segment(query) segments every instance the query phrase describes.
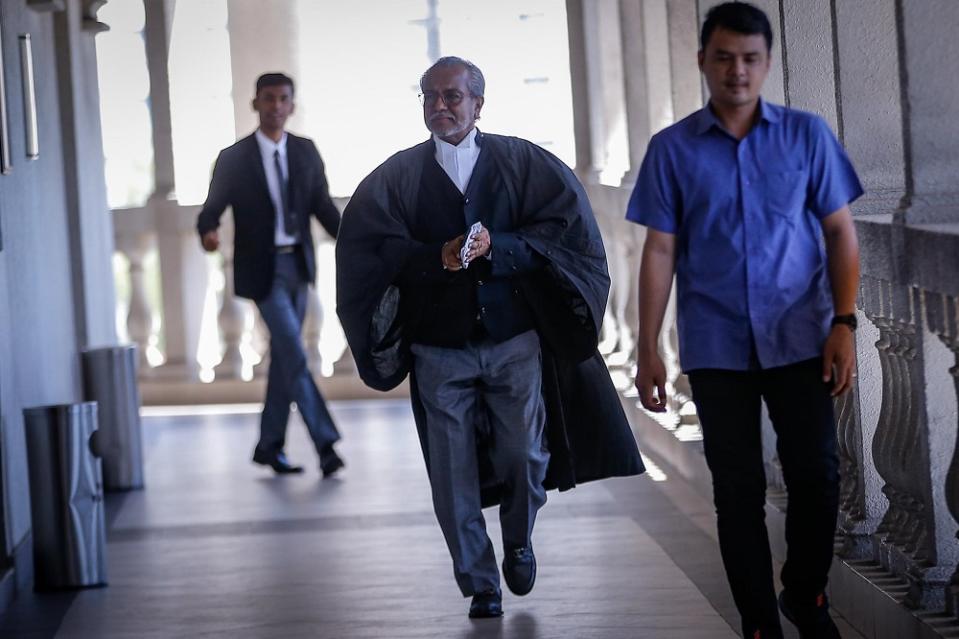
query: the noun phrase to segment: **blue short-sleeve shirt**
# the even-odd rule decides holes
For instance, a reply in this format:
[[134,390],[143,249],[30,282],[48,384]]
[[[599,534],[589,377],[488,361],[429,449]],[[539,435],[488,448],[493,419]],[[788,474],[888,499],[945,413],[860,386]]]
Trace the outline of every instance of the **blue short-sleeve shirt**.
[[677,236],[676,263],[680,357],[684,371],[706,368],[737,370],[783,366],[819,356],[829,331],[833,307],[820,220],[864,194],[848,156],[820,116],[760,101],[761,118],[741,142],[726,132],[708,106],[652,137],[625,215],[629,220]]

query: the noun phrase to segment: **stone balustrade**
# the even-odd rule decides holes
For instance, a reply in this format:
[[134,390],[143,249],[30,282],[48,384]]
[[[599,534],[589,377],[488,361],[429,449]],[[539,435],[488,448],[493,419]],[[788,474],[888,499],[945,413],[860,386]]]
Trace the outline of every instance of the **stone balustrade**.
[[[145,207],[114,210],[115,244],[128,265],[127,280],[128,299],[119,301],[120,308],[126,307],[126,329],[131,341],[137,344],[141,354],[140,373],[146,399],[153,398],[165,403],[176,400],[176,390],[186,385],[198,387],[211,380],[214,384],[247,385],[247,389],[233,392],[231,397],[253,402],[260,401],[269,358],[269,335],[253,303],[235,296],[233,285],[232,259],[233,229],[230,213],[223,215],[220,231],[221,247],[216,259],[207,259],[202,252],[194,226],[199,207],[168,204],[157,210],[148,203]],[[326,328],[323,320],[336,317],[332,306],[335,292],[311,286],[303,335],[310,368],[316,376],[330,376],[334,370],[355,377],[354,368],[348,364],[336,366],[346,349],[338,327]],[[206,332],[216,334],[221,356],[211,371],[202,371],[198,357],[204,321],[215,321],[215,330]],[[315,247],[320,269],[332,269],[332,239],[316,224]],[[152,307],[145,264],[151,251],[158,253],[160,304]],[[203,318],[204,301],[212,291],[217,300],[215,318]],[[157,224],[157,211],[175,218],[180,222]],[[171,353],[167,348],[170,343],[190,344],[179,353]],[[146,357],[150,351],[162,356],[163,363],[155,365]],[[182,262],[172,274],[163,265],[177,259]],[[171,336],[195,336],[189,340],[170,340]],[[158,397],[154,392],[162,387],[170,389]],[[164,247],[173,251],[173,255],[163,255]],[[342,207],[346,200],[337,198],[337,204]],[[215,272],[211,275],[207,270],[211,264]],[[179,365],[169,366],[173,358]]]

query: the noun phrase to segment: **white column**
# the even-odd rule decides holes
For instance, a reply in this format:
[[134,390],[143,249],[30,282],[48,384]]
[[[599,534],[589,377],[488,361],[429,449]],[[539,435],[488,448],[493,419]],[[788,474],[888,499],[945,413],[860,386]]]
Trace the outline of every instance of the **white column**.
[[623,188],[631,188],[634,184],[651,135],[650,124],[650,113],[648,97],[650,89],[647,79],[647,44],[645,36],[643,14],[643,0],[620,0],[620,19],[623,60],[623,73],[630,165],[621,182]]
[[671,81],[673,118],[678,121],[703,106],[703,91],[697,61],[697,53],[699,46],[699,33],[700,27],[696,0],[667,0],[667,9],[669,36],[669,60]]
[[647,102],[648,122],[650,136],[674,122],[673,86],[669,32],[667,4],[665,0],[643,0],[643,27],[646,52]]
[[181,207],[176,203],[168,67],[173,4],[170,0],[145,0],[145,36],[150,83],[151,121],[153,133],[155,189],[146,206],[152,213],[156,230],[162,281],[162,327],[165,343],[165,363],[156,373],[165,376],[190,380],[198,379],[199,368],[196,358],[206,281],[206,264],[195,230],[196,209]]
[[595,42],[598,36],[595,32],[598,26],[596,3],[590,0],[567,0],[567,20],[569,40],[570,70],[574,120],[574,131],[576,154],[576,172],[580,180],[587,186],[598,183],[602,163],[600,110],[594,98],[598,91],[596,75],[593,71],[596,54]]
[[[296,14],[297,3],[291,0],[269,3],[269,10],[264,10],[264,0],[228,0],[228,28],[230,35],[230,49],[236,134],[238,138],[251,134],[258,126],[257,116],[250,103],[255,96],[255,82],[258,76],[267,72],[282,72],[293,78],[295,83],[301,79],[298,55],[298,22]],[[297,103],[296,110],[287,123],[289,130],[297,131],[311,105]]]

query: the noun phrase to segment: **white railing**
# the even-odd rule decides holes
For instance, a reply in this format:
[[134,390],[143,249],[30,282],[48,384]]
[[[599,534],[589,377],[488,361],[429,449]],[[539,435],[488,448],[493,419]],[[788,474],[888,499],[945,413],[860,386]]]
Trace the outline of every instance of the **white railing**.
[[[114,210],[115,250],[123,256],[128,271],[117,289],[129,293],[117,302],[125,311],[125,325],[118,328],[140,347],[140,373],[145,400],[174,401],[169,395],[188,386],[200,387],[208,384],[233,388],[230,397],[259,402],[269,358],[269,336],[252,302],[236,297],[233,287],[232,259],[233,231],[231,214],[224,214],[220,228],[221,251],[212,258],[202,252],[194,225],[199,207],[152,201],[142,207]],[[317,286],[310,288],[303,337],[311,371],[319,377],[355,375],[351,357],[343,357],[347,346],[334,312],[333,240],[316,223],[314,233],[318,275]],[[217,398],[216,392],[189,394],[193,398]],[[162,386],[168,387],[168,393],[153,393]]]

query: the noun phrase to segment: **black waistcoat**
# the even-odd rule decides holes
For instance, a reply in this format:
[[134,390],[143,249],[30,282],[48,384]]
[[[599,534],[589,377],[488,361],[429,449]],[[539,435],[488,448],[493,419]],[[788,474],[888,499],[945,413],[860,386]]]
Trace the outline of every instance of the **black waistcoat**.
[[[446,282],[417,291],[415,296],[418,307],[411,337],[413,342],[448,347],[461,347],[471,339],[488,336],[499,343],[533,328],[532,316],[514,281],[510,278],[492,278],[489,260],[484,257],[473,261],[467,269],[450,273]],[[480,153],[465,194],[461,193],[432,155],[426,156],[417,200],[416,227],[412,231],[415,238],[425,243],[444,242],[467,232],[472,222],[479,221],[490,231],[510,231],[514,217],[502,178],[489,151]],[[494,241],[493,258],[496,250]]]

